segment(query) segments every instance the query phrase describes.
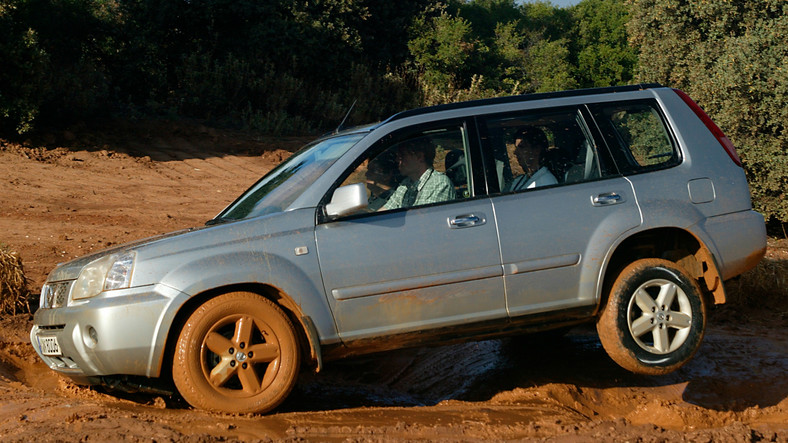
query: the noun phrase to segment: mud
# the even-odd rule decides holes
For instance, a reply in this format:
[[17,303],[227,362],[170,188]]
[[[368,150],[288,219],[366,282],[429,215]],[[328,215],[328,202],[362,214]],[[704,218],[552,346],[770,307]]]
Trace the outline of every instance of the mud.
[[[591,325],[578,326],[563,337],[519,337],[429,348],[408,349],[328,363],[321,374],[304,373],[290,398],[274,413],[264,416],[230,416],[194,410],[175,396],[121,393],[77,386],[44,367],[29,343],[30,316],[20,315],[0,319],[0,440],[6,441],[181,441],[248,440],[380,441],[401,440],[459,441],[491,440],[696,442],[788,441],[788,302],[776,300],[759,309],[726,304],[711,313],[703,345],[693,360],[675,373],[657,377],[635,376],[619,368],[606,356]],[[21,253],[35,293],[56,263],[115,244],[203,223],[302,143],[304,139],[258,139],[194,125],[156,123],[93,131],[76,130],[17,145],[0,139],[0,241]],[[769,260],[788,260],[785,245],[770,243]]]

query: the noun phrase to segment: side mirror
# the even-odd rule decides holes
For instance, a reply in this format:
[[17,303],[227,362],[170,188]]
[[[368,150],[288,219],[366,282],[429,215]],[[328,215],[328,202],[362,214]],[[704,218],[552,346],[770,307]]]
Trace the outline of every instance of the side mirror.
[[326,215],[333,218],[342,216],[356,212],[368,206],[368,202],[367,191],[364,183],[357,183],[337,188],[333,193],[331,201],[325,206]]

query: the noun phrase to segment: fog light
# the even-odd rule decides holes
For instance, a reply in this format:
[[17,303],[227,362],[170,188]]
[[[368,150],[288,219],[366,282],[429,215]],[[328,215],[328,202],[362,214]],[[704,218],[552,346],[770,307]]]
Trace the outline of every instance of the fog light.
[[97,344],[98,340],[98,335],[96,330],[91,326],[87,326],[87,335],[83,335],[84,344],[90,348],[94,348]]

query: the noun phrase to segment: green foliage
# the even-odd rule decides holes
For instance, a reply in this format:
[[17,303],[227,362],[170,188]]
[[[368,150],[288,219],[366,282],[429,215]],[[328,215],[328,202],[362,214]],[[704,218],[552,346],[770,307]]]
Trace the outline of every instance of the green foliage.
[[0,60],[4,61],[0,73],[0,129],[21,134],[30,130],[37,120],[50,121],[67,120],[69,115],[100,111],[108,93],[108,85],[100,61],[106,55],[108,35],[103,35],[101,17],[110,5],[106,2],[83,0],[0,0]]
[[754,206],[764,215],[784,222],[788,220],[788,201],[785,191],[788,187],[788,110],[785,104],[788,97],[788,46],[784,41],[788,31],[788,3],[782,0],[767,0],[739,1],[711,0],[700,2],[674,0],[667,2],[648,0],[633,1],[632,16],[628,28],[633,42],[641,48],[639,77],[641,81],[655,81],[684,90],[699,103],[735,144],[744,163],[753,196]]
[[658,165],[670,160],[673,155],[673,148],[665,132],[661,118],[652,107],[644,106],[639,109],[635,107],[614,113],[610,117],[611,122],[622,139],[622,143],[629,148],[638,164],[645,167]]
[[517,4],[511,0],[477,0],[469,2],[454,2],[441,9],[438,15],[426,13],[416,20],[409,45],[422,87],[426,102],[432,102],[436,94],[444,96],[463,96],[452,92],[474,87],[476,92],[483,91],[485,96],[507,93],[543,92],[583,87],[607,86],[631,82],[638,52],[628,45],[625,26],[629,9],[619,0],[587,0],[570,9],[557,8],[548,2]]
[[637,64],[637,50],[627,44],[626,24],[629,18],[629,7],[621,0],[586,0],[573,7],[572,14],[576,23],[574,30],[574,40],[577,62],[577,81],[584,87],[593,87],[630,84],[634,75],[634,69]]
[[6,4],[0,4],[0,30],[4,44],[0,48],[0,59],[4,60],[5,68],[0,71],[0,84],[8,86],[0,89],[0,114],[4,131],[12,131],[20,134],[29,131],[37,115],[40,99],[37,93],[37,85],[41,83],[47,58],[46,53],[39,46],[36,32],[31,29],[19,29],[15,24],[13,18],[15,11],[13,6]]
[[552,41],[540,40],[531,47],[529,53],[529,58],[532,69],[532,77],[531,84],[534,92],[546,92],[576,88],[578,84],[577,80],[571,75],[571,67],[568,60],[569,52],[567,48],[567,41],[563,39]]
[[756,208],[774,220],[788,221],[788,132],[785,127],[788,120],[788,45],[783,41],[788,33],[788,3],[783,0],[732,1],[728,0],[584,0],[571,8],[559,8],[547,1],[522,3],[511,0],[403,0],[395,2],[364,0],[324,0],[308,2],[277,0],[0,0],[0,134],[19,135],[43,126],[64,125],[115,113],[138,116],[182,115],[261,132],[280,134],[318,132],[335,128],[353,102],[357,102],[348,124],[375,121],[405,108],[486,97],[630,83],[635,79],[682,88],[698,101],[738,146],[752,189]]
[[524,37],[523,33],[519,30],[516,22],[510,22],[506,23],[498,23],[495,28],[495,33],[493,45],[496,51],[498,58],[496,69],[500,76],[500,82],[505,89],[511,89],[514,93],[519,88],[522,81],[526,76],[527,72],[526,65],[526,54],[521,48]]
[[419,17],[415,20],[412,32],[414,36],[409,42],[409,48],[415,63],[419,66],[424,84],[428,87],[444,92],[458,87],[462,80],[460,74],[474,49],[474,41],[472,40],[470,24],[465,20],[459,17],[452,17],[444,10],[436,17]]
[[[625,81],[627,68],[616,65],[620,57],[603,65],[593,58],[596,34],[603,36],[611,59],[621,38],[621,7],[615,1],[585,0],[617,13],[609,20],[592,8],[560,9],[547,2],[518,4],[513,0],[449,0],[448,5],[435,0],[404,0],[396,2],[376,2],[369,0],[325,0],[310,2],[239,0],[0,0],[0,57],[6,64],[0,72],[0,132],[22,134],[42,125],[64,125],[113,113],[183,115],[268,132],[323,131],[338,122],[351,102],[358,101],[350,120],[357,122],[380,118],[407,107],[470,98],[571,88],[593,83],[577,73],[590,70],[577,64],[581,60],[608,76],[592,84]],[[571,35],[586,35],[580,44],[573,43]],[[582,59],[576,54],[586,48]]]
[[305,80],[288,73],[282,73],[271,63],[257,65],[229,56],[223,60],[214,60],[203,54],[190,56],[176,73],[179,89],[174,92],[175,96],[181,97],[176,110],[178,114],[210,119],[225,125],[241,126],[247,129],[268,134],[304,134],[335,128],[343,118],[356,97],[364,97],[354,108],[349,123],[363,123],[379,120],[400,110],[400,106],[417,106],[416,95],[400,77],[393,75],[382,75],[361,64],[353,64],[348,69],[348,82],[342,91],[323,89],[321,84]]
[[[418,96],[403,69],[390,63],[392,57],[402,60],[407,51],[407,31],[414,15],[432,1],[426,0],[405,0],[394,5],[360,0],[327,0],[316,2],[237,0],[205,0],[188,2],[169,0],[0,0],[0,58],[5,63],[0,73],[0,131],[5,134],[29,132],[37,125],[64,125],[113,112],[132,112],[136,115],[186,115],[219,123],[277,132],[319,131],[336,126],[353,100],[360,100],[350,120],[374,119],[414,104]],[[388,23],[400,24],[398,29],[389,28]],[[389,36],[399,36],[398,41],[388,41]]]

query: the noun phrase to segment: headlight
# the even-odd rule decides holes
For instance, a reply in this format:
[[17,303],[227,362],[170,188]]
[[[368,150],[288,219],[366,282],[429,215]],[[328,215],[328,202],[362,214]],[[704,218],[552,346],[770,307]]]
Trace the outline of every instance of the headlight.
[[131,277],[134,264],[135,253],[131,252],[125,252],[116,258],[106,275],[104,286],[104,290],[110,290],[126,288],[130,286]]
[[112,290],[125,288],[129,288],[134,263],[135,253],[130,251],[119,254],[114,254],[103,257],[90,263],[83,268],[74,284],[71,299],[76,300],[93,297],[105,290]]

